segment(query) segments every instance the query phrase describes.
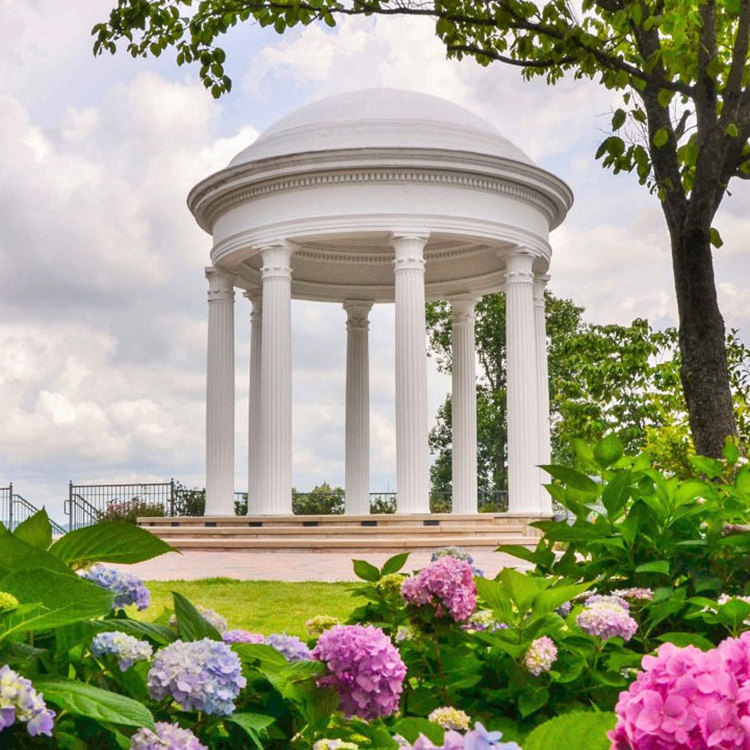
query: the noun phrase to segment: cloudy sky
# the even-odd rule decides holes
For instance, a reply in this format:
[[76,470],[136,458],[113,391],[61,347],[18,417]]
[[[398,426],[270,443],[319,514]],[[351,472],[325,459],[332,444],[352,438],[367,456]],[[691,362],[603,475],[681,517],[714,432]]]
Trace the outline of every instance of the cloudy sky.
[[[211,243],[184,206],[191,185],[221,167],[279,117],[310,101],[343,91],[378,86],[408,88],[444,97],[483,115],[541,165],[568,181],[577,199],[565,225],[553,234],[552,290],[585,306],[590,321],[626,323],[640,315],[661,326],[675,323],[675,305],[665,227],[657,204],[633,179],[605,172],[592,158],[610,119],[615,100],[592,84],[565,82],[554,88],[523,82],[516,70],[447,61],[428,23],[418,19],[348,20],[335,30],[314,27],[283,36],[250,25],[236,31],[227,42],[234,91],[217,103],[205,92],[194,69],[177,68],[171,52],[158,61],[92,56],[90,28],[106,16],[107,0],[0,0],[0,404],[0,486],[13,480],[17,492],[38,503],[47,503],[60,521],[67,481],[163,481],[172,477],[203,487],[206,308],[204,274]],[[343,483],[345,316],[339,306],[294,302],[294,485],[302,491],[322,481]],[[718,225],[726,244],[715,256],[722,307],[728,326],[749,330],[750,185],[736,185],[733,197],[725,201]],[[373,490],[395,487],[392,308],[375,309],[371,324]],[[237,489],[245,488],[248,322],[247,302],[239,296],[236,307],[237,363]],[[433,414],[446,391],[446,379],[431,371],[430,401]]]

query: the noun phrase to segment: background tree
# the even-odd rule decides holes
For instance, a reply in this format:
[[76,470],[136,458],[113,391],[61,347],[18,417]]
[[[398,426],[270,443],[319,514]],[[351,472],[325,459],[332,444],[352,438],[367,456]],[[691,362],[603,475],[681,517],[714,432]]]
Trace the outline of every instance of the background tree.
[[695,446],[703,454],[720,457],[725,437],[735,433],[723,321],[717,299],[711,244],[722,244],[712,223],[732,177],[750,178],[750,67],[747,60],[750,41],[750,0],[583,0],[581,5],[560,0],[535,3],[524,0],[202,0],[195,9],[191,0],[119,0],[106,22],[95,26],[95,52],[113,51],[122,39],[131,55],[160,55],[166,48],[176,47],[178,64],[198,62],[203,82],[216,98],[232,86],[224,68],[226,54],[216,41],[237,23],[254,20],[281,33],[289,27],[321,21],[335,27],[337,16],[374,14],[430,17],[449,57],[471,56],[484,66],[496,61],[522,68],[525,77],[542,76],[552,85],[568,72],[622,93],[622,106],[612,114],[612,134],[602,143],[596,156],[615,172],[636,172],[640,182],[658,195],[669,231],[680,327],[681,377]]
[[[694,472],[688,457],[695,452],[689,429],[687,410],[680,382],[680,356],[677,329],[653,330],[646,320],[636,319],[629,326],[588,324],[582,321],[583,308],[546,292],[546,307],[553,462],[566,463],[573,462],[573,439],[594,443],[607,434],[616,432],[631,455],[647,449],[662,470],[686,476]],[[485,295],[476,308],[476,345],[479,368],[477,388],[478,484],[481,495],[492,495],[507,489],[507,451],[505,357],[505,299],[503,294]],[[750,351],[733,330],[727,338],[734,409],[741,441],[750,442]],[[445,492],[451,487],[451,401],[449,395],[438,411],[436,422],[430,434],[430,446],[434,456],[431,474],[433,492]],[[451,312],[448,303],[435,303],[427,306],[429,350],[442,372],[451,372]]]

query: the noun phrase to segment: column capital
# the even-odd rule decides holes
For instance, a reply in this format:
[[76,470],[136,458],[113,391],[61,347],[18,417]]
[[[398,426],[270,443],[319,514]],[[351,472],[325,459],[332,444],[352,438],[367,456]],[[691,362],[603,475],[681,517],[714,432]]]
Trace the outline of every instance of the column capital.
[[425,246],[429,238],[429,233],[392,233],[390,245],[394,250],[395,255],[394,264],[394,270],[397,272],[401,270],[413,270],[424,271],[425,262],[423,253]]
[[365,300],[344,300],[343,307],[347,314],[347,330],[369,330],[369,313],[373,306],[373,302]]
[[293,249],[290,244],[284,241],[278,241],[261,246],[257,248],[260,252],[262,258],[261,271],[261,278],[291,278],[291,257],[293,253]]
[[209,303],[216,301],[234,301],[234,276],[225,273],[214,267],[205,267],[205,275],[209,283],[208,298]]
[[534,256],[530,253],[519,249],[519,252],[514,252],[505,256],[506,260],[506,265],[505,276],[506,284],[533,284],[534,280],[533,266]]
[[546,287],[550,279],[550,276],[545,274],[540,274],[535,276],[534,281],[534,300],[535,304],[544,304],[544,295]]
[[452,297],[447,300],[451,306],[452,318],[453,325],[471,322],[475,321],[475,308],[479,298],[475,296],[464,295],[456,297]]
[[253,322],[260,319],[262,315],[262,292],[260,289],[244,290],[243,295],[251,304],[250,320]]

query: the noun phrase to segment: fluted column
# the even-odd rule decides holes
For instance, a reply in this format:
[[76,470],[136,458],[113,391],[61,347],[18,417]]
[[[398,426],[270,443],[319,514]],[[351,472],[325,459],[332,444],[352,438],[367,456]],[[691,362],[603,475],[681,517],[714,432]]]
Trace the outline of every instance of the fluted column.
[[370,513],[369,478],[369,351],[368,342],[369,322],[368,317],[373,303],[365,301],[346,301],[343,306],[347,314],[346,404],[345,431],[345,513],[350,514],[366,514]]
[[476,298],[457,298],[449,300],[452,310],[452,397],[451,401],[452,435],[452,484],[453,493],[452,513],[478,513],[477,471],[477,427],[476,394],[475,337],[474,335]]
[[395,276],[395,330],[397,479],[397,513],[429,513],[429,462],[425,312],[424,263],[423,250],[429,236],[421,235],[394,235],[391,242],[395,252],[394,268]]
[[540,496],[538,463],[540,453],[537,363],[537,352],[533,293],[534,277],[532,268],[533,256],[520,251],[506,257],[506,335],[507,381],[509,503],[510,512],[535,513],[539,511]]
[[[550,417],[546,324],[544,292],[550,276],[540,275],[535,277],[534,284],[534,300],[535,334],[537,369],[537,383],[539,418],[539,465],[548,465],[551,461]],[[539,484],[540,488],[540,495],[539,508],[542,513],[552,513],[551,497],[543,486],[548,480],[548,476],[544,471],[540,470]]]
[[258,514],[279,515],[292,513],[291,482],[292,438],[292,391],[291,374],[292,362],[291,339],[291,249],[284,243],[261,248],[262,258],[261,268],[263,307],[261,334],[260,473],[260,485]]
[[261,351],[262,329],[262,296],[259,290],[244,292],[244,296],[251,302],[250,320],[251,324],[251,339],[249,373],[248,434],[248,495],[247,512],[249,516],[259,513],[260,492],[259,475],[261,462],[260,453],[261,444],[260,425],[261,393]]
[[234,302],[233,277],[210,267],[204,270],[209,283],[208,300],[209,305],[208,322],[206,420],[206,515],[234,515],[234,410],[235,406],[234,357]]

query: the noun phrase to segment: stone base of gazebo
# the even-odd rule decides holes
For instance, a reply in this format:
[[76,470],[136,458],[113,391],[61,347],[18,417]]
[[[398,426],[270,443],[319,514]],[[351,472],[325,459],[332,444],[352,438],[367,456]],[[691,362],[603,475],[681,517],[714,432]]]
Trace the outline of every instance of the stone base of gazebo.
[[258,516],[148,517],[138,518],[139,525],[149,530],[179,550],[246,550],[260,549],[294,551],[309,550],[323,551],[330,550],[382,550],[405,551],[453,545],[472,548],[493,548],[503,544],[536,545],[541,533],[529,524],[543,517],[520,514],[502,513],[494,514],[371,515],[314,515]]

